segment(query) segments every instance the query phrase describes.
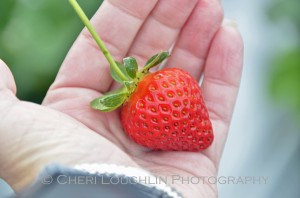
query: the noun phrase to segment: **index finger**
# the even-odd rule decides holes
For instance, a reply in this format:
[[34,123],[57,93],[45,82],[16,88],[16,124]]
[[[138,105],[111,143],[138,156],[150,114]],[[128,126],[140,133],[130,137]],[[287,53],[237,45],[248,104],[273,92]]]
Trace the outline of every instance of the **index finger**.
[[204,76],[202,86],[203,95],[212,123],[215,137],[212,145],[208,150],[204,151],[210,159],[211,159],[217,164],[220,159],[226,140],[229,127],[233,111],[236,101],[241,77],[243,61],[243,42],[239,33],[232,25],[232,22],[226,25],[223,25],[217,33],[213,41],[210,49],[205,67]]
[[[106,0],[93,17],[91,21],[97,32],[100,36],[113,56],[117,60],[121,60],[126,54],[142,24],[157,2],[157,0],[142,1],[138,0],[125,1],[119,0]],[[62,65],[55,81],[50,90],[51,90],[61,87],[78,87],[91,89],[103,92],[107,91],[111,83],[111,78],[109,72],[109,64],[99,49],[96,43],[88,31],[84,29],[75,42]],[[76,17],[75,12],[73,17]]]

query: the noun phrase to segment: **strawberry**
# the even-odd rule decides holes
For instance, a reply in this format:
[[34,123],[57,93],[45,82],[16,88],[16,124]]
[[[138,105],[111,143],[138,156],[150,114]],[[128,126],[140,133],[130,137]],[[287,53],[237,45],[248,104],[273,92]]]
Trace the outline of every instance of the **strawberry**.
[[106,47],[75,0],[69,0],[72,5],[92,35],[110,64],[110,72],[113,79],[122,85],[119,89],[105,94],[102,96],[93,100],[90,104],[92,108],[105,112],[113,111],[119,107],[123,106],[121,113],[121,120],[123,128],[134,141],[143,146],[156,150],[196,151],[205,149],[210,146],[214,138],[211,122],[201,94],[201,89],[193,77],[183,70],[176,68],[165,69],[152,73],[148,70],[164,61],[170,55],[169,52],[162,52],[155,55],[150,58],[142,69],[138,71],[138,65],[136,59],[132,57],[127,57],[123,59],[123,63],[118,62],[113,59]]
[[166,150],[201,150],[206,148],[212,143],[213,139],[212,126],[201,94],[201,90],[198,84],[189,74],[182,70],[174,68],[169,68],[148,75],[141,80],[136,89],[124,105],[121,114],[122,124],[125,130],[133,140],[139,144],[153,149]]

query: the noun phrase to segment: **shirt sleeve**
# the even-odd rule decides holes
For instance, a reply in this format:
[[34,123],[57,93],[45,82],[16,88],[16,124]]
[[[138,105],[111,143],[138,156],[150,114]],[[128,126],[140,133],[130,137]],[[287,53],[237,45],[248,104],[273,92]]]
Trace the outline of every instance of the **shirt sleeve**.
[[66,198],[70,197],[75,198],[97,198],[101,197],[110,198],[182,198],[182,196],[174,189],[169,186],[163,181],[144,170],[138,168],[107,164],[84,164],[73,167],[69,167],[57,164],[52,164],[45,167],[36,180],[31,186],[17,194],[16,194],[15,198],[57,198],[62,197]]

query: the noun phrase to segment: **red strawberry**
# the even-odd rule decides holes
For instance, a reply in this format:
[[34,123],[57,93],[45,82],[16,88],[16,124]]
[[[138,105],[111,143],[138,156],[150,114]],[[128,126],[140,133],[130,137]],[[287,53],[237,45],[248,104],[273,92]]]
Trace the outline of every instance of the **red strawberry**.
[[106,112],[114,110],[124,104],[121,116],[122,124],[125,130],[133,140],[139,144],[153,149],[162,150],[176,150],[197,151],[207,148],[213,142],[213,135],[211,122],[201,94],[201,90],[197,82],[187,73],[179,69],[174,68],[162,70],[151,74],[148,70],[159,64],[169,56],[169,52],[162,52],[151,57],[146,63],[142,70],[138,71],[137,61],[131,57],[123,58],[124,65],[115,61],[96,32],[76,1],[77,0],[70,0],[71,4],[90,32],[110,64],[110,72],[114,80],[122,84],[121,88],[112,92],[107,93],[91,102],[91,107],[98,110]]
[[166,150],[201,150],[206,148],[212,143],[213,139],[212,126],[201,94],[201,90],[198,84],[189,74],[182,70],[174,68],[162,70],[148,75],[140,81],[135,91],[130,97],[123,107],[121,116],[122,120],[122,124],[125,130],[133,140],[139,144],[153,149]]

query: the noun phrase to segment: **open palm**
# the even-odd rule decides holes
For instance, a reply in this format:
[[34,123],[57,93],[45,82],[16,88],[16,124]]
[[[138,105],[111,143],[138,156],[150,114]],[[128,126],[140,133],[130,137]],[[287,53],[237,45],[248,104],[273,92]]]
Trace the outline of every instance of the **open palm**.
[[[15,91],[13,82],[10,77],[4,78],[7,82],[0,82],[0,88],[1,92],[0,103],[1,112],[7,108],[6,121],[0,121],[1,128],[12,132],[6,138],[17,139],[26,149],[21,147],[8,149],[8,143],[2,145],[7,153],[0,152],[1,158],[8,153],[15,153],[21,148],[36,156],[40,156],[39,160],[29,159],[12,170],[9,163],[4,163],[0,169],[7,170],[2,176],[18,190],[26,186],[44,165],[53,162],[57,162],[69,165],[84,163],[108,163],[140,167],[148,170],[155,175],[169,177],[176,175],[186,179],[191,177],[216,176],[219,162],[225,142],[239,86],[242,67],[243,49],[241,38],[235,28],[229,25],[221,25],[223,18],[222,9],[219,0],[185,0],[159,1],[155,0],[147,1],[134,0],[130,1],[114,0],[105,1],[92,19],[93,24],[115,59],[121,61],[123,57],[130,55],[137,58],[139,65],[143,65],[149,57],[162,50],[168,50],[173,46],[172,55],[163,67],[179,67],[192,74],[195,79],[199,80],[203,75],[202,89],[205,102],[208,109],[213,126],[215,139],[211,147],[202,152],[183,152],[151,151],[134,143],[123,131],[120,120],[119,111],[104,113],[90,109],[89,104],[91,100],[116,87],[110,76],[108,63],[98,48],[92,37],[86,29],[81,33],[68,54],[59,72],[55,81],[49,90],[41,106],[25,102],[18,101],[13,95]],[[179,181],[171,184],[180,192],[187,197],[217,197],[217,192],[215,184],[205,182],[196,184]],[[22,169],[26,169],[28,173],[33,173],[26,179],[19,179],[16,173]],[[10,75],[6,67],[0,67],[4,72],[0,73]],[[22,159],[22,153],[14,156],[14,160]]]

